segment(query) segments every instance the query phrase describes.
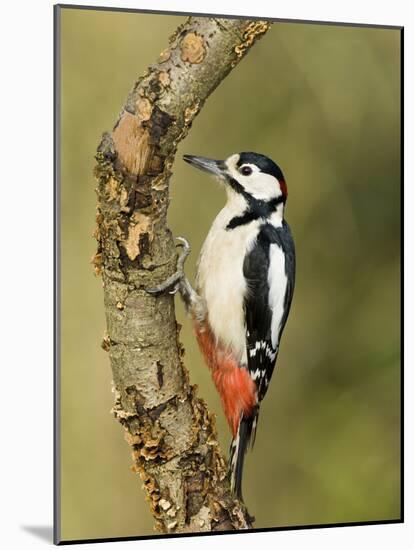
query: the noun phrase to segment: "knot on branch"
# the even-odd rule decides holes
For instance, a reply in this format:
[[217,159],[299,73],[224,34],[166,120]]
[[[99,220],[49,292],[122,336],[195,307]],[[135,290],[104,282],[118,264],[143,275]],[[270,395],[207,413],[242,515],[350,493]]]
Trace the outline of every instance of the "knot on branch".
[[181,59],[185,62],[193,64],[198,64],[202,62],[206,53],[203,38],[194,32],[189,32],[191,33],[186,34],[182,40],[180,45],[181,51]]

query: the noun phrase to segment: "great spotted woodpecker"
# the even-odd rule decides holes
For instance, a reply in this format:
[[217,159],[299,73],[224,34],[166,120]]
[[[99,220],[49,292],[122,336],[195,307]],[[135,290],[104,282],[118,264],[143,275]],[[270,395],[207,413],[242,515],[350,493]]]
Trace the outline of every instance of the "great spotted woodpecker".
[[270,159],[263,155],[250,152],[244,152],[220,161],[189,155],[183,156],[186,162],[215,176],[224,184],[227,194],[227,202],[212,224],[199,256],[195,291],[183,273],[184,261],[190,250],[186,239],[180,239],[185,249],[177,264],[177,273],[164,283],[150,291],[156,293],[168,290],[173,293],[179,290],[188,311],[192,317],[196,336],[221,398],[224,411],[232,433],[229,461],[232,491],[242,501],[242,473],[244,458],[248,446],[254,442],[260,404],[266,393],[276,362],[281,336],[290,310],[295,280],[295,249],[290,229],[284,218],[284,209],[287,197],[287,187],[281,169]]

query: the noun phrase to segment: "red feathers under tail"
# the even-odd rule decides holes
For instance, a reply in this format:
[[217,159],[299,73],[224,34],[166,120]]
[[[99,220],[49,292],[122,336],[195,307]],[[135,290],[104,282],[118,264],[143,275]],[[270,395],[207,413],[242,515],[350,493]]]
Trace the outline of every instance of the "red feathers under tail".
[[236,437],[239,424],[242,413],[245,418],[251,416],[256,403],[256,389],[255,384],[251,378],[246,367],[240,367],[235,358],[228,352],[224,350],[217,344],[208,327],[204,325],[195,324],[195,331],[200,348],[212,373],[213,380],[218,391],[221,397],[223,408],[233,436]]

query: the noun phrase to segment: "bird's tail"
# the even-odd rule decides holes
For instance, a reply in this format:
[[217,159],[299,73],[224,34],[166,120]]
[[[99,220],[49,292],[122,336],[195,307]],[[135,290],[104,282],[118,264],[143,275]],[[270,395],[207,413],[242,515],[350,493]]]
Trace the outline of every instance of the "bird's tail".
[[243,501],[242,492],[242,483],[243,467],[245,454],[249,446],[253,447],[255,438],[258,415],[258,408],[252,415],[245,418],[242,414],[239,424],[237,434],[231,443],[229,464],[231,484],[231,489],[233,493],[239,500]]

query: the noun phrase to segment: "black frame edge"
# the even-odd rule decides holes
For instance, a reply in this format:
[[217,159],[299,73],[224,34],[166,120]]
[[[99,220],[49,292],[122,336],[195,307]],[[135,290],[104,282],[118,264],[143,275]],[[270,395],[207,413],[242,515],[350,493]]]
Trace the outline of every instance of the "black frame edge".
[[53,134],[54,138],[53,171],[53,236],[54,262],[53,281],[54,303],[53,313],[54,317],[54,344],[53,355],[54,359],[53,376],[53,386],[54,390],[53,403],[53,469],[54,473],[53,488],[53,542],[56,546],[61,543],[61,498],[60,445],[60,424],[61,420],[60,409],[60,292],[60,223],[61,216],[60,207],[60,136],[61,122],[60,118],[61,86],[60,40],[61,6],[53,5],[53,68],[54,72],[53,87]]
[[273,18],[265,15],[261,16],[250,16],[242,15],[209,13],[187,12],[130,8],[118,7],[66,4],[56,4],[62,9],[74,9],[117,12],[134,13],[140,13],[156,15],[192,16],[237,19],[242,19],[261,20],[265,19],[273,22],[288,23],[325,25],[375,28],[384,29],[400,30],[404,27],[398,25],[372,24],[366,23],[332,22],[328,21],[282,18]]
[[356,527],[395,524],[400,524],[404,522],[399,519],[391,519],[389,520],[377,520],[362,522],[350,522],[327,524],[315,524],[303,526],[291,526],[249,529],[237,531],[226,531],[183,533],[162,534],[148,535],[143,536],[117,537],[97,539],[65,540],[58,543],[59,545],[84,544],[89,544],[109,542],[135,541],[157,539],[163,539],[213,536],[229,535],[250,534],[269,532],[292,531],[320,529],[328,529],[340,527]]

